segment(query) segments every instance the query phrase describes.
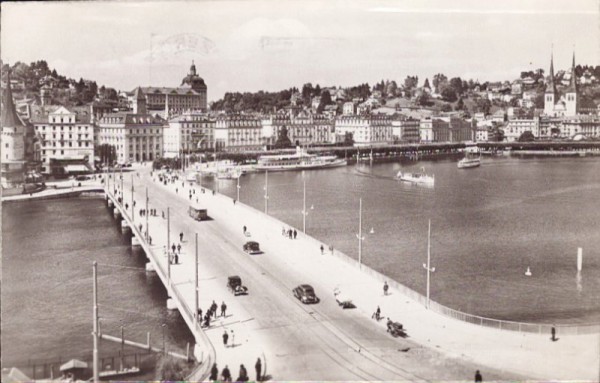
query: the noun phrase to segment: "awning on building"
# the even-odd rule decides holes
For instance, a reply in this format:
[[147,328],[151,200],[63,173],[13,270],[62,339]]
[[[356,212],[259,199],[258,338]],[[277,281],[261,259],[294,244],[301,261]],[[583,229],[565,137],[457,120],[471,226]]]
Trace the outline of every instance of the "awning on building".
[[70,173],[85,172],[89,172],[89,170],[85,165],[75,164],[69,164],[71,165],[66,165],[64,166],[65,172]]

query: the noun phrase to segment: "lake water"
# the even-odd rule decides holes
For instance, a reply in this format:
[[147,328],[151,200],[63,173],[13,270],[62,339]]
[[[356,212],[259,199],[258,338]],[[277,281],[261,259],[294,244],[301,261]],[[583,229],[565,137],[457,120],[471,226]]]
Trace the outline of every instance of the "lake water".
[[[454,309],[491,318],[542,323],[597,323],[600,319],[600,161],[596,158],[532,158],[495,157],[483,159],[482,167],[458,170],[455,160],[449,160],[354,165],[335,169],[306,171],[307,208],[313,207],[307,217],[307,233],[353,257],[358,258],[358,232],[359,198],[363,199],[363,263],[425,295],[426,283],[427,224],[430,218],[432,224],[431,263],[436,269],[431,281],[431,298]],[[272,172],[268,174],[269,192],[269,213],[297,228],[302,228],[303,172]],[[240,179],[240,200],[264,211],[265,173],[247,174]],[[400,182],[394,179],[398,171],[418,171],[422,167],[435,177],[435,188],[429,188]],[[236,198],[236,181],[219,179],[219,191]],[[576,267],[577,247],[583,247],[583,269],[578,278]],[[202,182],[209,187],[214,186],[214,180],[206,177]],[[528,266],[533,276],[524,276]]]
[[[55,361],[59,358],[64,362],[72,358],[91,361],[92,349],[92,261],[98,261],[100,323],[103,333],[120,337],[122,324],[126,338],[145,343],[147,331],[151,332],[151,343],[156,347],[162,347],[162,323],[166,324],[165,341],[169,349],[185,353],[186,342],[193,342],[193,337],[177,312],[169,313],[166,307],[166,292],[157,275],[147,275],[144,270],[145,258],[142,252],[132,252],[128,238],[123,236],[101,198],[77,198],[69,199],[2,204],[2,360],[3,366],[24,366],[31,360],[39,366],[43,361]],[[118,346],[101,341],[101,356],[118,355]],[[151,371],[147,374],[136,378],[148,380],[155,376]],[[128,348],[127,354],[142,351]]]

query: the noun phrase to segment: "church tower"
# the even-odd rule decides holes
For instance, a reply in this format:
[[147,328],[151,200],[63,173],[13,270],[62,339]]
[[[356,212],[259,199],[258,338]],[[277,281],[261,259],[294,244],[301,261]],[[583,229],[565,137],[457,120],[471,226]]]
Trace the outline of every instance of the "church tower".
[[551,57],[550,71],[549,76],[549,81],[546,87],[544,99],[544,114],[549,115],[554,115],[554,107],[557,100],[557,92],[554,80],[553,55]]
[[567,116],[575,116],[577,113],[578,96],[577,87],[576,75],[575,70],[575,55],[573,52],[573,59],[572,64],[570,81],[568,86],[565,91],[565,107]]
[[133,112],[136,114],[147,114],[146,103],[146,99],[145,95],[142,90],[141,87],[137,87],[134,93],[133,108]]

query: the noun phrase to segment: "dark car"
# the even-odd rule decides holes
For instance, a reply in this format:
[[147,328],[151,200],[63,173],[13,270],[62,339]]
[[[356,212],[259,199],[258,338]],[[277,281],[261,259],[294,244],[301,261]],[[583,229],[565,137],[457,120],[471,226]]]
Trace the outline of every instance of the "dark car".
[[243,250],[248,253],[251,254],[260,254],[261,252],[260,247],[258,242],[252,241],[248,241],[250,242],[246,242],[243,246]]
[[227,286],[229,289],[235,296],[243,294],[247,294],[248,290],[247,287],[243,286],[242,283],[241,279],[239,276],[235,275],[236,276],[229,276],[228,279]]
[[319,300],[316,295],[312,286],[306,284],[302,284],[293,289],[294,296],[298,299],[304,304],[311,303],[317,303]]

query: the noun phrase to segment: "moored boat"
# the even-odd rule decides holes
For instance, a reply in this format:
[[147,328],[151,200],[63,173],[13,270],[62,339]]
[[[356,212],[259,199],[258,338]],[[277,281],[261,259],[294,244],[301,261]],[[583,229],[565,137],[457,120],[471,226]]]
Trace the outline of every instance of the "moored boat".
[[268,155],[260,156],[257,164],[255,167],[256,170],[265,171],[275,171],[298,170],[329,168],[348,165],[346,159],[341,159],[334,155],[322,156],[307,153],[298,147],[296,153],[292,154],[272,155]]

